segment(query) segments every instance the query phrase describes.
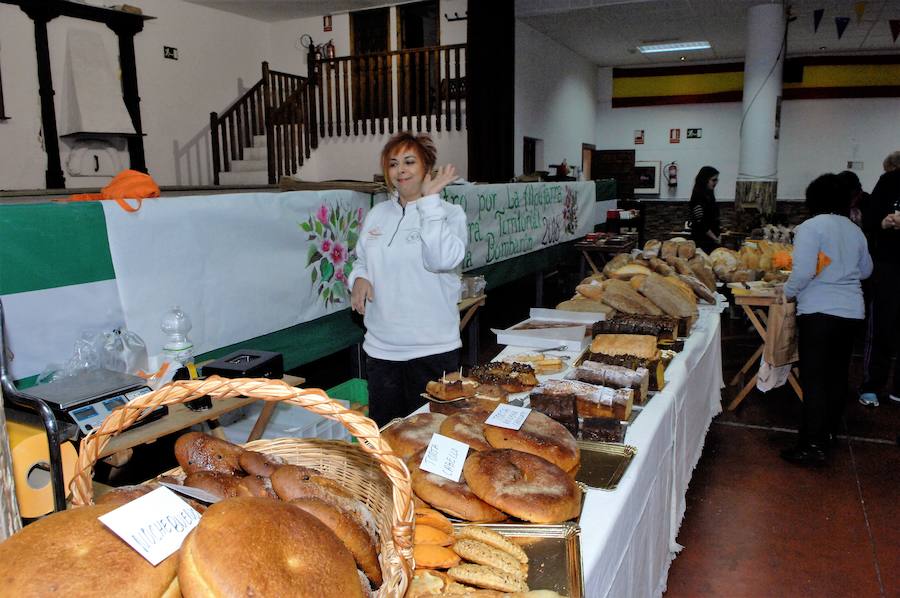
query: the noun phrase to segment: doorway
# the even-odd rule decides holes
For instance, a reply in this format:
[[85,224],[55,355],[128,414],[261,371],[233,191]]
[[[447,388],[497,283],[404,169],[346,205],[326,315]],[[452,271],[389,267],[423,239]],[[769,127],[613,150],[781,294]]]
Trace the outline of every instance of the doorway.
[[397,5],[397,44],[400,51],[398,58],[398,92],[408,97],[399,97],[400,115],[409,116],[436,113],[441,71],[439,54],[423,51],[423,49],[440,46],[440,24],[439,1],[433,0]]
[[387,77],[386,54],[389,50],[390,8],[378,8],[369,10],[350,12],[350,21],[351,54],[354,58],[352,64],[352,101],[355,120],[364,120],[389,117],[390,113],[389,98],[389,81]]
[[591,180],[591,167],[593,150],[596,149],[594,144],[582,143],[582,149],[581,170],[584,180]]

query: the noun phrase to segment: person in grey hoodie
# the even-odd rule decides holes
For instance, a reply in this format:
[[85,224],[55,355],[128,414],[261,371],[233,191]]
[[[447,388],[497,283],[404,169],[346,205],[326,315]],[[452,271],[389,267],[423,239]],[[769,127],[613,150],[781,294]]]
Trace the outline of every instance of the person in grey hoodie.
[[366,365],[369,389],[369,416],[381,426],[396,417],[406,416],[424,403],[421,396],[428,382],[458,369],[461,343],[459,328],[460,265],[465,256],[467,239],[466,215],[462,208],[441,199],[439,193],[457,177],[454,166],[441,167],[433,177],[437,149],[429,135],[400,132],[391,137],[382,151],[381,162],[387,184],[392,193],[388,199],[374,206],[365,219],[356,248],[356,258],[348,282],[352,309],[364,315]]
[[795,229],[792,272],[783,289],[784,297],[797,301],[799,365],[803,395],[802,416],[797,446],[782,451],[781,455],[786,461],[805,466],[825,465],[827,442],[837,431],[847,394],[853,335],[866,314],[860,281],[871,276],[873,265],[863,231],[849,219],[850,192],[837,174],[825,174],[814,180],[806,190],[806,205],[812,216]]

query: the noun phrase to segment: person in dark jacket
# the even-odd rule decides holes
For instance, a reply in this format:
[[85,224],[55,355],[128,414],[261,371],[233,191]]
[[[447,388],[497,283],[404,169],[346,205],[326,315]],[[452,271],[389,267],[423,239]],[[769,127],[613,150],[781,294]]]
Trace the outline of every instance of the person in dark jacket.
[[691,230],[691,236],[697,246],[709,254],[721,244],[719,213],[714,191],[719,179],[719,171],[712,166],[703,166],[697,174],[689,203]]
[[[897,353],[897,338],[900,327],[900,151],[896,151],[886,157],[883,164],[885,173],[881,175],[870,197],[870,207],[864,215],[864,227],[875,232],[875,265],[873,285],[873,306],[870,325],[873,332],[872,342],[864,355],[865,376],[859,399],[862,404],[875,407],[879,405],[879,393],[883,392],[888,381],[892,360]],[[900,402],[900,367],[895,367],[888,396],[891,400]]]

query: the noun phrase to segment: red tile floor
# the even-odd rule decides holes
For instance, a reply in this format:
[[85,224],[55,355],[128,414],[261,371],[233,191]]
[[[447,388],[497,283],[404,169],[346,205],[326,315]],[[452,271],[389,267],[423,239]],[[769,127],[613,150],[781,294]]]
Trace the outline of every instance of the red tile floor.
[[[845,417],[846,429],[832,453],[830,466],[817,470],[798,468],[779,459],[779,450],[794,443],[800,403],[789,389],[781,389],[765,394],[754,391],[734,412],[725,412],[713,422],[687,494],[687,511],[677,540],[684,547],[670,568],[666,598],[705,596],[751,597],[788,596],[900,597],[900,449],[897,442],[900,431],[900,404],[885,399],[878,408],[863,407],[849,391]],[[743,363],[757,342],[742,322],[723,315],[723,345],[726,382]],[[859,382],[861,365],[857,350],[851,375],[851,386]],[[727,388],[723,393],[723,406],[728,404],[735,391]]]

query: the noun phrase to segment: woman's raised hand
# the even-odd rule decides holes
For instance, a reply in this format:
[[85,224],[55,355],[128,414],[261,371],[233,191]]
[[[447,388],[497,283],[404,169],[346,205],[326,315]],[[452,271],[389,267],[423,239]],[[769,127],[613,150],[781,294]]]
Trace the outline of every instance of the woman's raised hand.
[[438,169],[437,175],[432,180],[431,173],[426,174],[423,180],[422,187],[422,196],[440,193],[444,188],[458,177],[455,167],[451,164]]

